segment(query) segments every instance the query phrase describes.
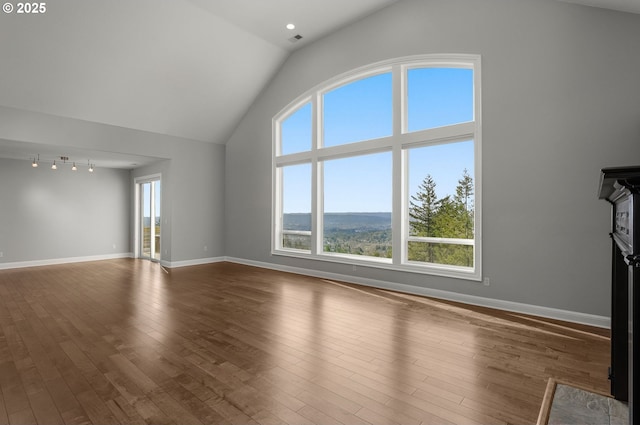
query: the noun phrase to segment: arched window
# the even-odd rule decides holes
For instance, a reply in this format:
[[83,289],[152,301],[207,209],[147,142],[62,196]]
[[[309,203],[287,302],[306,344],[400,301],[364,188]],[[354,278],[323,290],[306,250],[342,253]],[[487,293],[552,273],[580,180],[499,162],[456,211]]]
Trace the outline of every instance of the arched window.
[[475,55],[423,55],[386,61],[361,68],[335,78],[311,90],[293,102],[273,119],[273,216],[272,253],[283,255],[480,280],[481,276],[480,57]]

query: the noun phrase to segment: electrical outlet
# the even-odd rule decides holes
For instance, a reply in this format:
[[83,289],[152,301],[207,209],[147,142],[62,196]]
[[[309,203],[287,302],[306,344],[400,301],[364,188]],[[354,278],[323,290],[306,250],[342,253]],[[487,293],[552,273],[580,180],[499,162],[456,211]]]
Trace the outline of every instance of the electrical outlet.
[[4,255],[4,254],[1,250],[0,252],[0,257],[1,259]]
[[112,246],[113,249],[116,249],[116,245],[115,242]]
[[208,250],[208,249],[207,245],[204,245],[204,251],[207,252]]
[[489,277],[485,277],[483,281],[484,286],[490,286],[490,279]]

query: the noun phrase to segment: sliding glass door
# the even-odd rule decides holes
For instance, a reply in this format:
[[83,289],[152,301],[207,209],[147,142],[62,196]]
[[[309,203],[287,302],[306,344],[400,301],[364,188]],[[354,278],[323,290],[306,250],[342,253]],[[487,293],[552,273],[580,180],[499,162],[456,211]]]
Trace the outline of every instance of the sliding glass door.
[[138,252],[138,257],[154,261],[160,261],[161,257],[161,191],[161,183],[159,178],[151,180],[138,182],[138,199],[139,205],[137,209],[139,213],[138,219],[139,223],[138,227],[139,231],[138,239],[139,243]]

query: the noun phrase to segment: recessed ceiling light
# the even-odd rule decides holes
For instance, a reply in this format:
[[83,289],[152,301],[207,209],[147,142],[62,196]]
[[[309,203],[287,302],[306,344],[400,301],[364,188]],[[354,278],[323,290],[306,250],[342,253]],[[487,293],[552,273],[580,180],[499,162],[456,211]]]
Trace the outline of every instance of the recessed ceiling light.
[[286,27],[288,30],[292,30],[296,28],[296,26],[292,23],[290,23],[286,25]]

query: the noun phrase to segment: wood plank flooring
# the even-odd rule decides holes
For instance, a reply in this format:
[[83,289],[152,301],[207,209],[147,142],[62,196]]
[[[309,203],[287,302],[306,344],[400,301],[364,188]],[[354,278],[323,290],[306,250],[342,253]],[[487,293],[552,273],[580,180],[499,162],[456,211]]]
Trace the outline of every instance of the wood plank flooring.
[[127,259],[0,271],[0,424],[403,424],[535,424],[549,377],[600,392],[608,392],[609,338],[606,330],[571,324],[228,263],[222,263],[163,271],[159,264]]

